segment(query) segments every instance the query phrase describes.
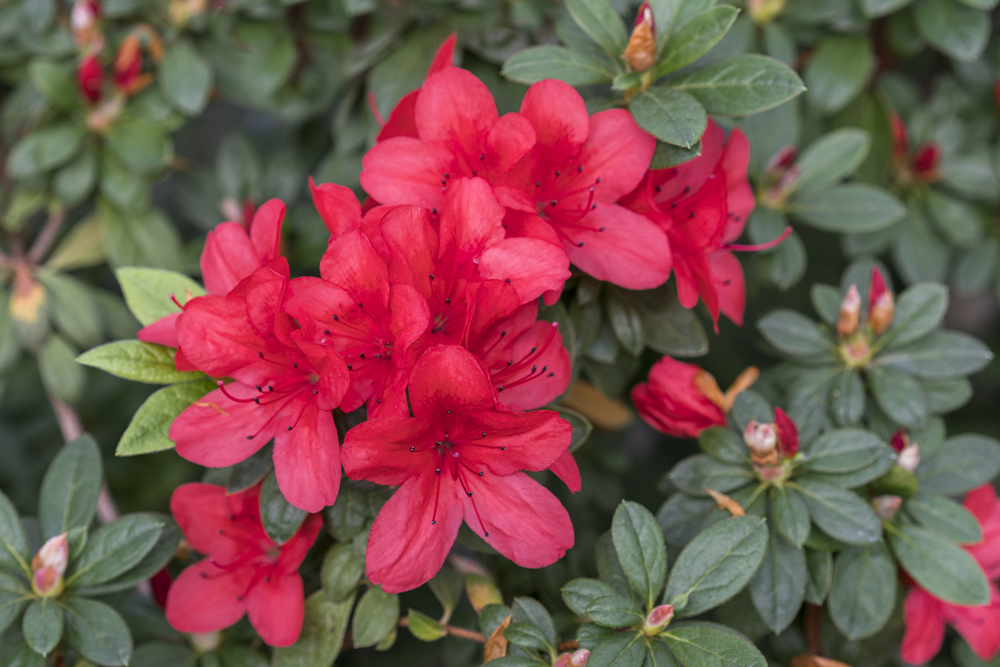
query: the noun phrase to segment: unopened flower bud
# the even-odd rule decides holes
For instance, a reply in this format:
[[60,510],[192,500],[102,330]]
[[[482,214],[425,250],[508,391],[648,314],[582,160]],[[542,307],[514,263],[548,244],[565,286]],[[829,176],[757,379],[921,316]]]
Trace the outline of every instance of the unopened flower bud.
[[766,169],[766,173],[769,177],[776,178],[779,176],[793,164],[797,156],[797,148],[793,145],[789,145],[782,148],[775,153],[768,162]]
[[77,84],[81,93],[89,102],[94,103],[98,102],[101,97],[104,74],[100,62],[96,56],[91,55],[84,58],[80,63],[77,70]]
[[561,653],[555,662],[553,667],[585,667],[591,651],[584,649],[578,649],[572,653]]
[[841,303],[838,321],[836,326],[838,334],[844,338],[856,332],[858,327],[861,309],[861,297],[856,285],[852,283]]
[[898,429],[891,437],[889,440],[889,444],[897,454],[910,444],[909,439],[906,433],[903,429]]
[[623,56],[630,68],[636,72],[643,72],[649,69],[655,64],[657,47],[653,12],[648,2],[644,2],[639,8],[633,30]]
[[70,16],[70,26],[75,44],[81,52],[93,54],[100,51],[103,47],[104,42],[98,24],[100,13],[100,7],[96,0],[76,0],[73,5]]
[[894,315],[894,301],[892,293],[887,286],[880,270],[876,266],[873,270],[869,293],[869,324],[875,334],[882,334],[888,329],[892,322]]
[[778,444],[777,432],[774,424],[764,424],[754,421],[749,421],[744,433],[744,439],[751,453],[751,459],[756,466],[771,466],[777,463],[778,459],[777,442]]
[[69,560],[69,547],[66,532],[48,540],[33,558],[31,563],[32,571],[32,589],[38,595],[44,597],[54,597],[60,595],[63,589],[63,577]]
[[799,448],[800,440],[797,427],[793,420],[780,408],[775,408],[775,428],[778,440],[778,446],[781,456],[785,458],[793,458],[797,453]]
[[940,155],[940,151],[939,146],[935,143],[931,143],[922,147],[913,158],[913,168],[915,177],[919,180],[925,182],[932,182],[938,180],[940,177],[937,167]]
[[871,505],[875,513],[880,519],[888,521],[894,517],[900,508],[903,499],[899,496],[893,495],[883,495],[872,498]]
[[756,24],[761,25],[767,24],[782,12],[786,4],[786,0],[748,0],[748,8],[751,18]]
[[643,630],[647,636],[655,636],[661,633],[670,623],[674,615],[674,606],[669,604],[655,607],[648,615],[645,621]]
[[920,460],[919,445],[915,443],[905,446],[897,455],[896,465],[910,472],[914,472],[919,464]]
[[222,642],[222,633],[217,631],[202,633],[192,633],[190,636],[190,642],[195,651],[200,654],[215,650],[219,648]]
[[9,303],[9,311],[14,320],[28,324],[34,324],[38,322],[45,309],[46,295],[44,287],[35,279],[29,267],[24,264],[20,264],[15,267],[13,291]]

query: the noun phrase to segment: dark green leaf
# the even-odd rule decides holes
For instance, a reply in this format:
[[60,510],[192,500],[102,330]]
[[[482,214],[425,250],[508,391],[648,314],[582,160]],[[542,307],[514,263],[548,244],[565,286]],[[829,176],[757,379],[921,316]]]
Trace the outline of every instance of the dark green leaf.
[[882,531],[881,523],[869,506],[858,495],[831,484],[814,479],[803,478],[788,486],[803,494],[813,521],[826,533],[836,539],[849,544],[866,544],[874,542],[880,538]]
[[[586,608],[584,614],[591,621],[602,626],[612,628],[622,628],[643,624],[645,617],[644,613],[637,603],[630,599],[622,597],[616,594],[595,598]],[[535,646],[534,648],[546,648],[543,646]]]
[[323,589],[328,597],[332,600],[343,600],[354,592],[364,573],[365,567],[364,553],[359,554],[351,543],[338,543],[331,547],[324,558],[321,573]]
[[580,578],[569,581],[561,590],[563,599],[570,610],[579,615],[584,615],[588,605],[597,598],[616,595],[615,590],[603,582],[595,579]]
[[859,429],[846,428],[827,432],[810,444],[805,452],[806,458],[803,467],[811,471],[830,473],[846,473],[866,467],[875,461],[883,444],[880,438],[870,432]]
[[711,427],[702,431],[698,438],[699,445],[704,452],[721,462],[743,465],[749,460],[749,451],[742,437],[727,427]]
[[31,570],[28,564],[31,558],[28,544],[24,529],[15,508],[6,496],[0,491],[0,567],[29,574]]
[[809,511],[802,496],[795,491],[783,486],[771,487],[770,493],[771,507],[771,515],[774,527],[788,542],[797,547],[801,548],[809,535],[811,527]]
[[821,473],[809,472],[809,478],[827,482],[846,489],[852,489],[871,482],[883,476],[895,466],[896,454],[886,445],[881,445],[878,455],[874,462],[861,469],[845,473]]
[[22,622],[22,629],[25,640],[32,649],[43,656],[47,656],[58,643],[63,633],[64,622],[62,610],[54,598],[38,598],[31,603],[25,612]]
[[716,607],[732,597],[746,586],[760,566],[768,547],[768,531],[764,518],[745,516],[724,520],[699,535],[681,552],[671,572],[664,599],[669,601],[676,596],[684,596],[688,603],[678,611],[678,616],[695,616]]
[[913,525],[887,525],[887,532],[891,546],[902,568],[924,589],[936,598],[957,605],[974,606],[987,604],[990,599],[990,586],[981,568],[969,553],[956,544],[929,530]]
[[934,189],[927,189],[924,194],[924,198],[929,216],[945,239],[955,246],[962,248],[969,248],[974,247],[981,241],[983,234],[983,228],[978,213],[973,206],[963,201],[944,194]]
[[709,623],[693,623],[669,628],[661,637],[673,655],[683,667],[766,667],[767,663],[764,657],[748,639],[726,627]]
[[806,89],[796,73],[778,60],[763,55],[738,55],[732,56],[669,81],[667,85],[689,92],[699,100],[708,113],[733,116],[741,116],[760,112],[779,105],[796,96]]
[[381,587],[371,586],[362,596],[355,610],[353,622],[354,640],[354,646],[360,648],[377,645],[394,631],[399,617],[399,595],[389,594],[382,591]]
[[805,550],[808,575],[804,598],[806,602],[816,605],[822,605],[831,587],[833,566],[831,553],[808,548]]
[[[243,461],[236,464],[230,468],[226,477],[226,489],[229,494],[240,492],[254,486],[264,478],[273,468],[273,444],[269,443]],[[344,493],[345,501],[352,499],[354,495],[351,489],[345,489]],[[354,534],[349,535],[334,535],[339,541],[348,541]],[[361,523],[368,515],[364,514],[357,522]],[[359,498],[364,497],[364,494],[359,494]]]
[[13,647],[14,648],[3,656],[4,662],[4,667],[48,667],[50,664],[47,660],[29,647],[22,637]]
[[162,128],[146,120],[133,119],[116,122],[106,135],[106,147],[113,153],[129,168],[142,172],[153,171],[163,166],[173,153],[169,139]]
[[216,388],[216,383],[210,380],[190,382],[163,387],[152,394],[137,410],[118,444],[115,452],[116,456],[130,456],[166,450],[174,447],[174,443],[169,437],[169,429],[175,418],[195,401]]
[[282,544],[293,537],[307,517],[309,513],[290,504],[284,497],[279,488],[273,471],[265,477],[260,492],[260,511],[262,524],[268,536],[278,544]]
[[740,434],[744,433],[749,421],[757,421],[761,423],[770,423],[773,419],[774,412],[772,406],[759,394],[752,390],[746,390],[738,394],[729,413],[728,417],[734,429]]
[[[870,137],[867,131],[855,128],[842,128],[824,135],[811,144],[802,153],[797,162],[799,174],[793,186],[796,189],[832,184],[855,172],[867,157],[870,145]],[[823,285],[815,285],[814,290]]]
[[611,636],[597,644],[596,648],[592,650],[587,662],[588,667],[642,667],[645,656],[645,642],[643,633],[623,632]]
[[683,493],[674,493],[661,507],[657,514],[657,520],[664,534],[665,540],[670,546],[683,547],[693,539],[700,532],[708,517],[717,507],[716,502],[709,498],[694,498]]
[[977,372],[986,366],[994,356],[987,346],[976,339],[964,333],[955,331],[936,331],[905,346],[897,347],[878,356],[873,360],[873,364],[901,369],[919,377],[930,378],[946,378],[971,374]]
[[909,373],[893,367],[885,366],[869,366],[866,373],[870,388],[878,405],[891,419],[905,427],[917,427],[923,424],[926,419],[928,410],[926,398],[920,385]]
[[690,148],[684,148],[658,141],[656,145],[656,149],[650,164],[650,169],[663,169],[676,166],[691,161],[702,154],[702,147],[700,141]]
[[37,354],[38,370],[46,390],[68,403],[75,404],[81,397],[85,381],[83,370],[75,361],[78,351],[61,336],[57,334],[50,334]]
[[580,447],[589,437],[594,427],[587,417],[574,410],[559,405],[553,407],[558,412],[560,417],[570,423],[573,429],[571,442],[569,450],[574,451]]
[[907,514],[930,531],[961,544],[974,544],[980,542],[983,538],[981,527],[975,516],[959,503],[948,498],[931,496],[917,496],[907,500],[903,507]]
[[989,17],[987,13],[952,0],[917,0],[914,13],[917,29],[923,39],[950,57],[963,62],[972,62],[979,58],[988,41],[990,29]]
[[543,632],[530,623],[523,622],[519,623],[512,623],[503,633],[504,637],[511,643],[525,648],[543,650],[552,653],[556,650],[551,645]]
[[41,488],[39,510],[39,522],[43,538],[47,539],[66,532],[75,527],[88,525],[93,518],[102,481],[102,468],[99,448],[91,436],[85,435],[63,447],[45,474]]
[[755,478],[751,469],[746,466],[720,462],[706,455],[696,455],[683,460],[669,473],[669,478],[676,487],[687,494],[697,496],[707,496],[706,487],[722,493],[726,493],[752,482]]
[[129,664],[133,646],[130,632],[124,621],[115,611],[105,604],[97,601],[77,598],[69,598],[60,602],[65,612],[65,634],[67,642],[83,657],[97,664],[112,667],[124,666]]
[[7,159],[7,170],[9,175],[16,179],[24,179],[36,176],[67,163],[74,157],[81,148],[85,134],[83,126],[67,123],[61,123],[40,128],[34,131],[21,139],[11,147]]
[[894,317],[891,327],[881,340],[891,348],[913,342],[929,333],[941,323],[948,306],[948,290],[946,286],[935,283],[919,283],[911,286],[899,294],[895,304]]
[[657,67],[657,76],[663,76],[694,62],[712,48],[729,30],[739,13],[737,8],[727,5],[722,5],[702,12],[689,21],[667,41]]
[[781,632],[793,621],[803,602],[807,577],[806,561],[804,551],[790,544],[775,530],[770,530],[767,553],[761,566],[752,580],[749,588],[754,606],[768,626],[775,632]]
[[623,571],[646,605],[647,609],[652,609],[655,605],[655,600],[663,588],[667,567],[667,560],[664,540],[656,520],[651,513],[639,504],[624,500],[615,512],[612,528],[613,540]]
[[192,45],[186,41],[181,41],[168,51],[159,69],[157,78],[164,96],[178,109],[187,115],[194,116],[200,114],[207,102],[212,80],[212,71],[210,66]]
[[638,356],[645,346],[645,334],[642,315],[635,300],[625,298],[619,293],[608,290],[604,301],[605,311],[608,319],[618,340],[624,349],[634,356]]
[[794,193],[785,207],[786,213],[799,220],[821,230],[840,233],[870,232],[886,228],[903,217],[906,211],[898,199],[885,190],[871,185],[859,183],[848,183],[825,188]]
[[692,357],[704,355],[708,352],[708,339],[705,330],[694,311],[685,308],[676,299],[662,309],[642,308],[647,345],[655,351],[677,357]]
[[532,84],[545,79],[558,79],[575,86],[605,83],[611,80],[614,76],[607,64],[583,53],[565,47],[549,45],[541,45],[527,48],[516,53],[504,63],[502,75],[514,81],[526,84]]
[[163,524],[163,528],[155,544],[138,563],[120,575],[102,584],[77,588],[74,594],[84,597],[90,597],[102,595],[134,587],[141,582],[149,579],[167,565],[173,557],[183,536],[180,529],[171,517],[157,514],[148,514],[152,518],[160,520]]
[[53,105],[64,110],[72,110],[80,104],[76,86],[70,73],[63,67],[52,62],[39,60],[31,63],[28,67],[28,76],[33,86]]
[[519,597],[514,600],[511,611],[513,623],[529,623],[541,630],[551,644],[555,644],[557,638],[555,628],[551,616],[544,606],[534,598],[526,597]]
[[625,49],[628,39],[623,23],[617,12],[607,0],[567,0],[566,6],[579,28],[601,47],[614,62],[618,61]]
[[691,148],[700,140],[706,126],[707,120],[704,108],[693,96],[683,91],[664,86],[656,86],[633,96],[630,107],[633,117],[638,125],[661,141],[686,148]]
[[922,459],[916,471],[917,476],[920,480],[920,489],[923,493],[940,495],[959,495],[993,479],[1000,471],[1000,443],[991,438],[977,435],[963,435],[946,440],[937,454]]
[[830,406],[833,417],[840,425],[848,425],[857,423],[862,417],[865,406],[865,389],[860,374],[854,368],[840,372],[833,382],[830,389]]
[[867,17],[872,18],[889,14],[911,3],[914,0],[861,0],[862,9]]
[[596,547],[596,563],[599,575],[602,581],[609,585],[622,596],[628,597],[633,596],[634,592],[623,570],[617,553],[612,535],[610,531],[603,534],[598,540]]
[[[867,35],[840,35],[823,38],[818,44],[805,68],[803,76],[808,89],[807,96],[812,104],[823,113],[832,114],[843,108],[860,92],[867,82],[874,66],[874,55],[871,43]],[[856,166],[860,165],[860,159]]]
[[100,528],[91,535],[82,553],[67,576],[67,586],[74,587],[91,586],[107,582],[124,573],[140,562],[156,543],[165,525],[163,519],[152,515],[135,514],[126,516]]
[[836,627],[851,641],[867,638],[881,630],[888,621],[896,605],[897,583],[896,568],[889,550],[883,541],[870,545],[849,548],[839,553],[835,565],[829,601],[830,614]]
[[777,310],[760,319],[757,325],[764,337],[779,350],[792,356],[830,359],[836,352],[831,337],[811,320],[792,310]]

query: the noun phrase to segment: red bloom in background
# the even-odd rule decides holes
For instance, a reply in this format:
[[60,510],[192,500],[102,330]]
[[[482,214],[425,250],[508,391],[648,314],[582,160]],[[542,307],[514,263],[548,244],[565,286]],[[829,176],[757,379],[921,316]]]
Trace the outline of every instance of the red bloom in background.
[[[200,266],[206,290],[209,294],[225,295],[260,267],[280,256],[280,234],[286,206],[279,199],[272,199],[261,206],[254,215],[248,229],[236,222],[223,222],[208,233],[200,261]],[[176,321],[182,312],[178,311],[143,327],[138,333],[138,340],[179,348],[176,330]],[[183,357],[179,350],[177,357],[178,369],[191,370],[191,366],[184,364]]]
[[264,531],[259,513],[259,485],[240,493],[227,495],[225,487],[199,483],[189,483],[176,488],[171,499],[171,511],[190,546],[207,557],[185,569],[171,585],[167,594],[166,617],[175,630],[188,633],[201,633],[221,630],[234,624],[246,614],[264,642],[271,646],[289,646],[299,638],[304,615],[303,581],[297,570],[322,527],[322,518],[315,514],[308,517],[295,535],[281,546],[271,540]]
[[187,408],[172,423],[169,434],[180,456],[207,467],[224,467],[243,461],[274,437],[274,464],[278,485],[286,499],[298,508],[314,512],[334,503],[340,486],[340,460],[337,434],[330,411],[338,405],[349,385],[347,365],[334,348],[304,341],[286,314],[279,312],[288,279],[287,261],[279,258],[260,268],[225,296],[209,295],[189,300],[177,323],[178,337],[190,365],[215,378],[234,378],[235,382],[223,384]]
[[505,223],[509,234],[537,237],[560,244],[573,263],[591,275],[630,289],[649,289],[664,283],[670,274],[670,250],[663,232],[647,218],[614,203],[637,187],[648,169],[657,141],[637,126],[629,112],[622,109],[607,110],[588,116],[584,100],[574,88],[561,81],[547,80],[530,86],[519,112],[530,121],[538,137],[528,161],[522,162],[503,182],[520,190]]
[[92,103],[98,102],[101,97],[104,73],[99,60],[96,55],[87,55],[80,62],[77,69],[77,84],[80,91],[87,100]]
[[[374,96],[369,98],[373,110],[382,127],[377,137],[378,142],[397,136],[418,137],[415,115],[417,99],[422,89],[418,88],[404,96],[391,111],[388,122],[383,122],[374,103]],[[452,67],[456,42],[456,34],[452,33],[442,44],[437,51],[427,73],[428,77],[440,71]]]
[[[1000,589],[993,583],[990,604],[979,607],[962,607],[941,601],[915,584],[906,595],[904,606],[904,621],[906,628],[901,649],[902,660],[911,664],[922,664],[928,662],[940,651],[944,638],[946,624],[952,626],[966,641],[980,659],[989,661],[1000,652]],[[996,581],[1000,576],[1000,503],[993,485],[987,484],[968,493],[963,504],[979,520],[984,538],[980,543],[964,547],[978,561],[989,581]]]
[[545,470],[570,446],[572,428],[552,410],[515,414],[498,409],[488,377],[473,354],[457,346],[436,346],[424,353],[414,368],[408,389],[414,418],[388,417],[359,424],[346,435],[343,453],[345,470],[352,479],[364,479],[383,485],[401,485],[381,510],[372,527],[367,550],[367,577],[391,593],[413,589],[431,579],[443,565],[463,520],[490,545],[522,567],[542,567],[557,561],[573,543],[573,529],[567,512],[552,494],[521,470]]
[[467,285],[489,279],[507,281],[516,290],[520,303],[535,301],[543,292],[559,290],[570,275],[566,256],[554,245],[534,239],[504,238],[503,211],[485,179],[455,179],[440,211],[440,220],[436,229],[427,210],[412,206],[399,206],[385,214],[381,227],[381,236],[387,247],[391,283],[410,285],[425,297],[430,307],[431,325],[426,344],[460,342],[465,326]]
[[367,401],[370,419],[385,415],[408,415],[405,391],[409,372],[415,361],[413,345],[428,328],[430,317],[426,299],[408,284],[390,285],[388,267],[373,249],[366,236],[357,230],[332,238],[320,265],[322,278],[304,277],[291,281],[283,308],[296,319],[301,327],[300,338],[336,352],[345,360],[350,376],[350,385],[341,402],[342,409],[348,412],[355,410]]
[[704,371],[697,366],[681,362],[666,355],[651,368],[647,382],[638,384],[632,389],[631,396],[634,404],[641,417],[657,430],[675,437],[696,438],[706,428],[726,425],[726,417],[722,409],[705,395],[696,379]]
[[769,244],[752,247],[731,244],[742,234],[747,218],[755,206],[754,196],[747,180],[749,145],[741,130],[734,129],[727,142],[722,128],[710,121],[702,139],[702,155],[674,168],[650,171],[640,185],[622,201],[626,206],[648,217],[665,231],[669,241],[680,302],[687,308],[693,308],[701,297],[717,325],[720,311],[738,325],[742,325],[746,299],[744,275],[739,262],[731,250],[755,250],[770,247],[783,240],[784,236]]
[[774,422],[777,434],[779,451],[781,456],[787,458],[793,457],[798,453],[800,442],[799,432],[796,424],[780,407],[776,407],[774,411]]

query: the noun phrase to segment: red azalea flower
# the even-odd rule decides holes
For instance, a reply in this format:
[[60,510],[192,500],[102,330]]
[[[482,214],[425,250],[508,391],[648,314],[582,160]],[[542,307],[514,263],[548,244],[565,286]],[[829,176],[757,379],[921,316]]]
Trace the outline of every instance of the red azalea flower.
[[413,344],[425,333],[431,320],[426,299],[408,284],[390,285],[388,267],[373,249],[366,236],[359,231],[352,231],[332,239],[320,264],[322,278],[304,277],[291,281],[284,309],[296,319],[302,328],[300,338],[339,353],[346,362],[350,377],[350,385],[341,402],[342,410],[351,412],[367,401],[370,418],[408,413],[405,389],[409,372],[415,360]]
[[[978,607],[962,607],[941,601],[915,584],[906,595],[904,607],[904,621],[906,628],[901,649],[902,660],[910,664],[922,664],[931,660],[939,651],[944,639],[946,624],[952,626],[966,641],[980,659],[988,662],[1000,652],[1000,589],[993,583],[990,604]],[[968,493],[963,504],[980,521],[984,539],[978,544],[965,547],[982,567],[988,579],[994,581],[1000,578],[1000,503],[993,485],[987,484]]]
[[769,248],[783,240],[792,229],[771,243],[758,246],[737,246],[732,243],[742,234],[747,218],[755,207],[754,195],[747,180],[749,145],[744,134],[738,129],[733,129],[727,142],[723,130],[710,120],[702,139],[702,155],[674,168],[650,171],[639,187],[622,201],[626,206],[647,216],[664,230],[669,240],[680,302],[687,308],[693,308],[701,297],[717,325],[720,311],[738,325],[742,325],[746,299],[744,275],[739,262],[730,250],[757,250]]
[[[417,99],[422,89],[418,88],[404,96],[397,104],[392,111],[387,122],[383,122],[374,103],[373,93],[369,99],[374,113],[382,128],[377,136],[379,142],[397,136],[418,137],[415,115]],[[456,43],[456,34],[452,33],[440,46],[428,70],[427,77],[445,69],[453,67],[454,52]]]
[[[537,301],[520,305],[516,292],[510,285],[500,281],[486,281],[468,289],[466,325],[462,344],[482,361],[490,377],[498,401],[510,410],[518,412],[536,409],[548,404],[567,390],[571,377],[571,362],[556,323],[537,320]],[[567,450],[550,468],[575,494],[582,487],[579,469],[571,452]]]
[[385,214],[381,227],[381,236],[386,245],[392,284],[409,284],[426,298],[430,308],[432,322],[426,344],[460,342],[465,326],[467,285],[489,279],[507,281],[516,291],[521,304],[531,302],[547,291],[559,290],[570,275],[564,253],[554,245],[536,239],[504,238],[504,212],[486,181],[480,178],[456,178],[440,210],[440,219],[436,229],[428,210],[412,206],[399,206]]
[[[201,271],[206,290],[210,294],[225,295],[260,267],[280,256],[280,234],[286,206],[278,199],[272,199],[256,210],[248,229],[236,222],[224,222],[208,233],[200,262]],[[181,315],[180,311],[160,319],[140,329],[137,336],[139,340],[179,348],[176,330],[176,320]],[[179,370],[193,370],[184,360],[183,355],[178,351],[176,359]]]
[[295,643],[300,633],[304,615],[303,581],[297,570],[322,526],[322,518],[315,514],[308,517],[295,535],[281,546],[268,537],[262,526],[259,508],[259,485],[240,493],[227,495],[225,487],[199,483],[189,483],[176,488],[171,499],[171,511],[191,547],[207,557],[185,569],[169,587],[166,604],[166,618],[179,632],[200,633],[221,630],[234,624],[246,614],[264,642],[271,646],[288,646]]
[[684,363],[665,356],[650,369],[648,383],[641,383],[632,388],[631,397],[640,416],[655,429],[674,437],[695,438],[706,428],[726,425],[726,417],[721,407],[707,397],[696,380],[704,371],[695,365]]
[[631,289],[649,289],[662,284],[670,274],[670,251],[663,232],[646,218],[615,203],[639,184],[647,170],[655,148],[655,139],[637,126],[627,110],[612,109],[589,116],[583,99],[575,89],[562,81],[546,80],[530,86],[519,112],[532,123],[537,135],[530,162],[525,161],[505,179],[505,185],[518,187],[520,202],[507,218],[508,234],[534,236],[560,244],[573,263],[594,277]]
[[340,402],[349,384],[347,365],[334,348],[305,341],[286,315],[278,311],[288,282],[288,263],[282,258],[261,267],[226,296],[208,295],[189,300],[177,323],[178,338],[190,365],[215,378],[235,378],[228,386],[219,381],[219,387],[191,405],[174,420],[169,433],[180,456],[207,467],[224,467],[243,461],[274,437],[274,464],[278,485],[285,497],[295,506],[312,513],[334,503],[340,484],[340,459],[337,434],[331,412]]
[[570,446],[572,428],[552,410],[517,414],[498,409],[489,379],[474,355],[458,346],[437,346],[424,353],[415,366],[408,389],[414,418],[388,417],[359,424],[346,435],[343,453],[345,469],[350,477],[387,485],[401,485],[381,510],[372,527],[367,550],[367,577],[391,593],[413,589],[431,579],[444,563],[463,520],[499,552],[522,567],[543,567],[560,559],[573,544],[573,529],[567,512],[552,494],[521,470],[545,470]]
[[91,103],[95,103],[99,101],[101,97],[104,73],[102,67],[98,58],[94,55],[88,55],[81,60],[77,70],[77,84],[80,91],[85,98]]

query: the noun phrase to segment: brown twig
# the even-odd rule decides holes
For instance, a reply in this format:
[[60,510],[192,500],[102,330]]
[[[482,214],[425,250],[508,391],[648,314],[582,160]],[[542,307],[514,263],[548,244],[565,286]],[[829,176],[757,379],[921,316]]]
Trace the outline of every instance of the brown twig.
[[[446,631],[449,635],[462,638],[481,643],[486,643],[486,638],[481,633],[450,625],[444,625]],[[401,617],[398,622],[399,627],[409,627],[408,617]]]
[[28,261],[34,264],[39,263],[46,255],[53,244],[65,220],[66,212],[65,208],[61,206],[53,210],[50,214],[28,252],[27,257]]
[[569,640],[558,644],[557,649],[561,652],[566,651],[575,650],[580,648],[579,644],[577,640]]
[[808,652],[816,656],[822,655],[820,635],[820,629],[821,607],[813,604],[806,604],[804,618]]

